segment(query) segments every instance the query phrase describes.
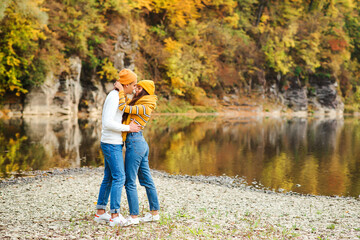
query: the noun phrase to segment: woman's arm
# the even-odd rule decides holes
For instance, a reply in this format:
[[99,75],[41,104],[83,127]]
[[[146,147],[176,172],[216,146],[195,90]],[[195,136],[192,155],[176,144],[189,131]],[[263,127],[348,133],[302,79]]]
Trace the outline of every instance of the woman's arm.
[[131,106],[126,104],[126,101],[124,91],[119,91],[119,105],[118,107],[120,111],[123,111],[130,114],[143,115],[150,117],[152,110],[149,106],[143,105],[133,105]]

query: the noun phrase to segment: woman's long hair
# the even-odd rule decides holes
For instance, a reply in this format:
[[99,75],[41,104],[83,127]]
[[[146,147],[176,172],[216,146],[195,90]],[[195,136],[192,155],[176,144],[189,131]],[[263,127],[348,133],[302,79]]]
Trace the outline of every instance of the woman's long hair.
[[[150,95],[149,94],[145,89],[142,89],[142,90],[138,95],[133,97],[133,98],[128,105],[132,106],[135,105],[136,102],[142,97],[146,95]],[[124,113],[123,116],[123,122],[126,121],[129,115],[129,113]]]

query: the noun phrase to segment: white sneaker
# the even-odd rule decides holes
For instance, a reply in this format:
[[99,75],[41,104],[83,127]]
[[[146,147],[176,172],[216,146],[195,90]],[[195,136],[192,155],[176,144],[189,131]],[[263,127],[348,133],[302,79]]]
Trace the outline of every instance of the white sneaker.
[[120,213],[119,216],[114,218],[110,218],[110,224],[108,224],[112,227],[116,226],[117,225],[123,226],[126,221],[126,220]]
[[126,226],[135,225],[139,224],[139,218],[132,218],[130,215],[126,220],[126,221],[123,226],[126,227]]
[[109,221],[111,217],[108,213],[104,212],[106,213],[100,215],[96,214],[95,213],[94,221],[96,221],[98,223],[105,222],[109,222]]
[[149,213],[144,214],[146,215],[138,220],[140,220],[140,222],[144,222],[159,221],[160,219],[160,215],[158,214],[156,215],[152,215],[152,214],[148,212]]

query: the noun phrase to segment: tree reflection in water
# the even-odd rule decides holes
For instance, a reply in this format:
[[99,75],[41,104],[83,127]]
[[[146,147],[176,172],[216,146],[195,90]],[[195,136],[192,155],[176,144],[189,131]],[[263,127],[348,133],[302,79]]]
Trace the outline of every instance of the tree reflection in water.
[[[269,189],[291,191],[309,194],[359,196],[360,192],[360,127],[359,119],[307,118],[234,118],[170,116],[155,116],[143,132],[150,146],[150,164],[152,168],[175,174],[202,175],[223,175],[244,177],[251,185],[254,180]],[[53,168],[63,168],[87,166],[101,166],[103,162],[100,147],[101,123],[99,119],[58,119],[34,117],[30,118],[4,120],[0,121],[0,130],[1,152],[0,165],[2,177],[8,176],[10,172],[18,172],[32,170],[45,170]]]

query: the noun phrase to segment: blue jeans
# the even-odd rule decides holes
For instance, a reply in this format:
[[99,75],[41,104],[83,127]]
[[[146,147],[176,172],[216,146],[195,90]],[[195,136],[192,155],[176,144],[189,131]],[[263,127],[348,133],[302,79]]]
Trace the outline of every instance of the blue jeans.
[[110,194],[110,213],[120,213],[120,205],[122,189],[124,185],[125,181],[125,177],[123,157],[122,151],[123,145],[117,144],[109,144],[101,142],[101,147],[104,157],[105,168],[104,171],[104,177],[100,187],[100,189],[96,209],[106,209],[107,202]]
[[159,205],[157,193],[156,188],[151,175],[150,171],[148,158],[149,152],[149,147],[142,134],[142,131],[137,133],[128,133],[126,141],[125,167],[126,177],[125,185],[129,207],[130,215],[139,215],[139,206],[137,189],[136,184],[136,179],[137,175],[140,185],[145,187],[149,203],[150,210],[159,210]]

